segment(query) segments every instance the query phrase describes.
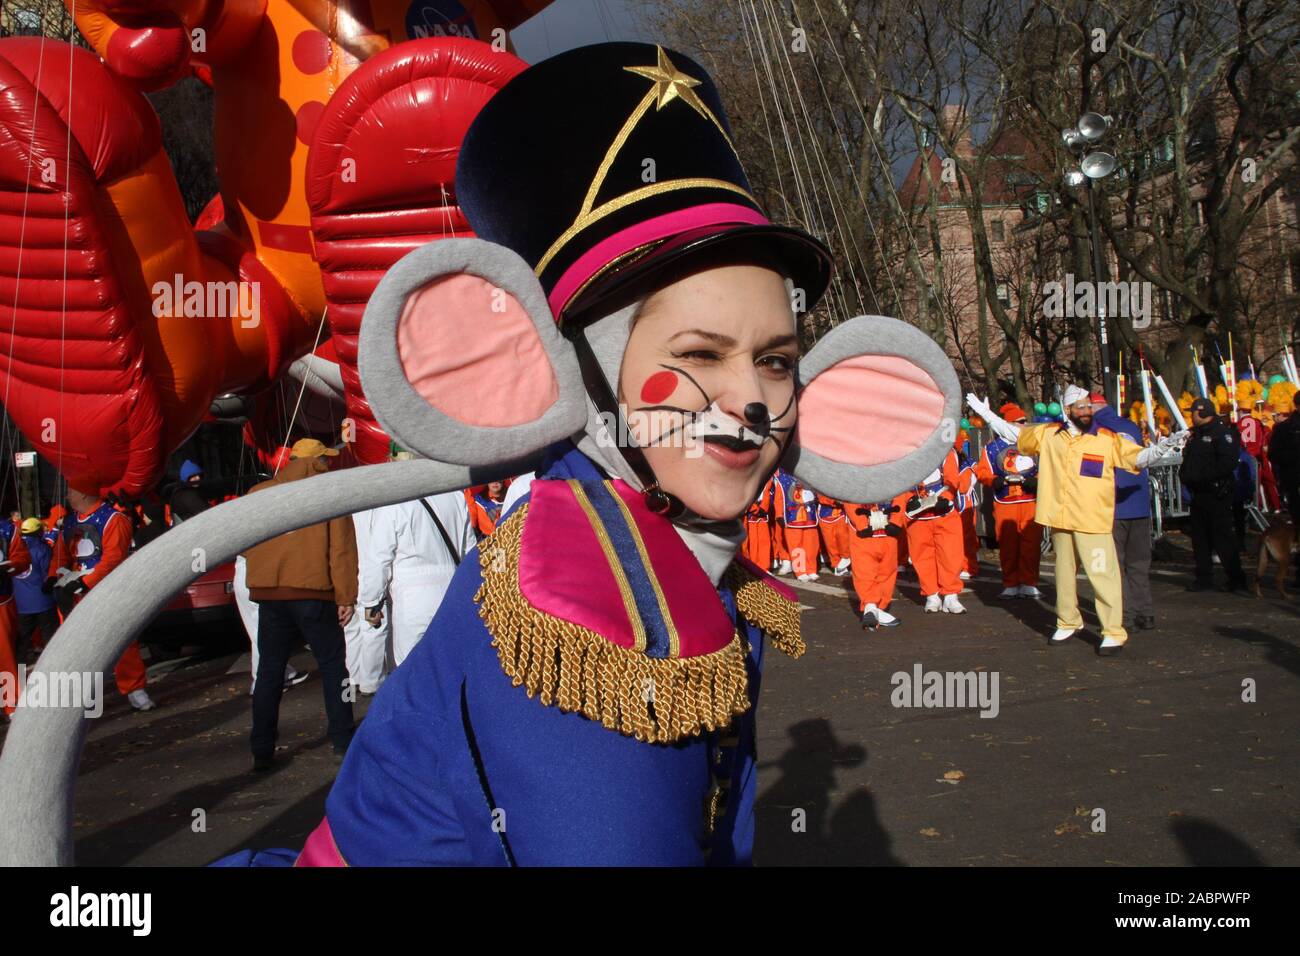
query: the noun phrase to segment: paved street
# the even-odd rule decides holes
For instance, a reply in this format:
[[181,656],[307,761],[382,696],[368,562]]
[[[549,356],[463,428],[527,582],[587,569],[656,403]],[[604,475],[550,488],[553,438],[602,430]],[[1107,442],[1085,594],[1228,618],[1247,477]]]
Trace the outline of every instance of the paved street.
[[[1182,560],[1160,562],[1154,575],[1160,629],[1136,634],[1121,657],[1097,658],[1091,636],[1054,649],[1045,644],[1055,619],[1048,603],[997,600],[996,555],[984,553],[984,569],[964,597],[966,616],[922,614],[914,581],[905,575],[894,609],[904,626],[865,637],[842,589],[848,582],[823,574],[818,584],[801,588],[809,653],[797,663],[772,654],[760,705],[761,769],[755,860],[761,864],[997,865],[1002,864],[1300,864],[1300,600],[1185,593]],[[250,776],[246,739],[249,717],[247,660],[232,652],[157,666],[151,689],[161,709],[141,716],[110,691],[107,713],[90,731],[77,794],[77,857],[80,864],[200,864],[242,847],[298,846],[318,820],[336,767],[324,731],[317,677],[286,694],[281,726],[289,760],[269,776]],[[977,671],[998,676],[998,716],[981,719],[978,709],[904,709],[891,706],[891,674],[924,671]],[[1256,703],[1242,702],[1243,679],[1255,682]],[[1105,833],[1093,830],[1097,809],[1104,811]],[[294,659],[299,668],[315,666],[305,651]],[[193,825],[201,809],[205,830]]]

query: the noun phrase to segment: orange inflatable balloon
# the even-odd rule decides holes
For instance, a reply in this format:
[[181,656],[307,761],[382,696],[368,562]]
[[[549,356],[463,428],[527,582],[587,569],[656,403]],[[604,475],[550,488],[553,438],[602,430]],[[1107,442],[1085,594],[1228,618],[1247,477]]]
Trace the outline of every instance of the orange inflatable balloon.
[[[509,50],[506,34],[550,0],[130,0],[81,0],[69,5],[96,54],[31,38],[0,40],[0,132],[26,149],[0,152],[0,215],[23,225],[0,236],[0,387],[0,400],[34,446],[80,490],[138,495],[157,483],[169,454],[200,424],[217,394],[260,392],[278,381],[293,361],[330,340],[339,365],[348,411],[341,436],[359,461],[384,461],[389,444],[365,403],[355,371],[356,335],[364,303],[384,272],[405,252],[440,236],[469,234],[452,195],[455,161],[461,137],[485,101],[525,66]],[[215,104],[214,150],[221,192],[195,226],[190,225],[161,142],[158,118],[140,92],[165,86],[192,70],[211,80]]]

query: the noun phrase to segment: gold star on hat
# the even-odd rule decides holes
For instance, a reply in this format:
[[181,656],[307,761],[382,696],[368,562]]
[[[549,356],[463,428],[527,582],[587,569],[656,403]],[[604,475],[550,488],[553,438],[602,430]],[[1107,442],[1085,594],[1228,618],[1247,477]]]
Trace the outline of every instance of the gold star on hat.
[[701,116],[713,120],[711,113],[692,88],[700,85],[701,81],[681,72],[671,61],[662,47],[657,47],[657,65],[641,67],[624,67],[625,70],[652,80],[655,84],[656,98],[656,110],[661,109],[675,98],[679,98],[697,111]]

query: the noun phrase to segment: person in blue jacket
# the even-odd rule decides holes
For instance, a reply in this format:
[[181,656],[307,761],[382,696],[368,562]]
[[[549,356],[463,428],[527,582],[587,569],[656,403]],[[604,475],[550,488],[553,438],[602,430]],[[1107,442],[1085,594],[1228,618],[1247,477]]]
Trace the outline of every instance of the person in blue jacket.
[[[1151,541],[1151,510],[1148,472],[1145,468],[1136,474],[1120,469],[1115,470],[1115,499],[1114,536],[1117,554],[1123,574],[1124,625],[1126,629],[1152,629],[1157,626],[1150,585]],[[1118,414],[1098,392],[1092,396],[1094,413],[1092,429],[1094,433],[1104,430],[1123,435],[1139,446],[1144,444],[1141,429],[1135,422]]]
[[59,627],[59,620],[52,588],[53,579],[47,579],[53,551],[44,534],[44,526],[40,518],[30,517],[21,523],[21,535],[30,555],[31,565],[12,579],[18,619],[16,660],[23,662],[34,633],[39,630],[42,642],[47,645]]

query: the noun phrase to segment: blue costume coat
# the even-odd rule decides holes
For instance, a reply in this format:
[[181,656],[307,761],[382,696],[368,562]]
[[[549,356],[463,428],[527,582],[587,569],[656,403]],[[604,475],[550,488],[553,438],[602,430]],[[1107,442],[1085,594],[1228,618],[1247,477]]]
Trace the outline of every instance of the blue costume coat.
[[[542,704],[508,677],[474,599],[485,576],[475,552],[461,565],[424,638],[380,690],[355,737],[326,804],[326,820],[311,839],[301,862],[319,862],[322,841],[349,865],[745,865],[751,861],[756,786],[755,713],[764,653],[764,633],[737,614],[734,589],[724,584],[716,594],[748,645],[744,663],[748,709],[725,727],[667,743],[645,743],[577,713]],[[604,476],[572,447],[553,459],[538,480],[600,482]],[[256,864],[288,861],[283,851],[251,859]],[[711,831],[706,821],[711,800],[717,812]],[[243,853],[228,864],[251,862]]]

